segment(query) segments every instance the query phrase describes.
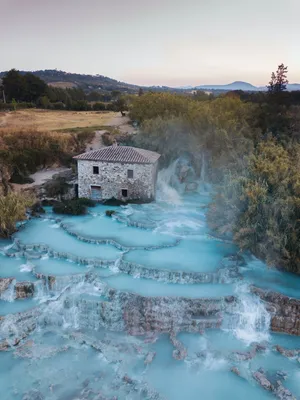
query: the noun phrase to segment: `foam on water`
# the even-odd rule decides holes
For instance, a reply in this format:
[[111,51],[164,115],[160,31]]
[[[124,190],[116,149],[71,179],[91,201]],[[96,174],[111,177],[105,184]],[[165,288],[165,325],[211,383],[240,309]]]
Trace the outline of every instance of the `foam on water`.
[[247,284],[241,284],[237,285],[236,292],[238,295],[239,302],[237,310],[237,325],[234,329],[234,333],[238,339],[242,340],[246,343],[249,344],[256,342],[269,341],[270,315],[260,299],[250,293],[249,288]]

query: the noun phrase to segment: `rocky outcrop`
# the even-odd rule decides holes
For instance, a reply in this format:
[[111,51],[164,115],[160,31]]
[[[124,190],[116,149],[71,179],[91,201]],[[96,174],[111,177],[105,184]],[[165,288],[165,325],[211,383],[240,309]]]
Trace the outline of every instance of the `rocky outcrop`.
[[16,299],[22,299],[26,298],[33,297],[34,293],[34,286],[33,282],[23,281],[25,282],[17,282],[15,286],[15,295]]
[[0,278],[0,299],[2,295],[2,294],[7,291],[11,284],[13,283],[14,279],[15,278],[10,277],[8,278]]
[[251,291],[262,299],[266,303],[267,309],[271,314],[271,327],[272,331],[285,333],[293,335],[300,335],[300,300],[293,298],[288,297],[276,292],[271,291],[267,291],[256,287],[252,287]]
[[156,352],[151,352],[147,353],[147,354],[144,360],[144,364],[147,365],[151,364],[153,361],[156,355]]
[[197,299],[179,298],[157,297],[146,297],[125,293],[114,294],[118,297],[123,297],[119,304],[122,304],[125,330],[132,335],[143,335],[150,332],[165,333],[169,333],[182,331],[189,332],[202,332],[206,329],[215,329],[220,328],[222,322],[221,311],[230,310],[230,302],[234,302],[234,298],[228,297],[217,299]]
[[274,348],[274,350],[278,352],[282,355],[288,358],[294,358],[300,355],[300,349],[286,349],[281,346],[277,345]]
[[254,343],[249,351],[246,352],[236,351],[232,353],[230,358],[235,361],[247,361],[253,359],[256,355],[258,353],[264,352],[267,350],[267,346],[266,346],[263,344],[258,343]]
[[265,370],[260,369],[259,370],[253,373],[252,375],[253,377],[258,383],[262,388],[273,393],[279,400],[296,400],[296,399],[290,391],[281,384],[283,383],[279,380],[274,379],[273,377],[269,378],[264,371]]
[[170,335],[170,338],[171,342],[175,348],[175,349],[172,354],[173,354],[173,358],[177,360],[182,360],[186,358],[187,356],[187,350],[181,342],[176,338],[176,335],[173,331]]

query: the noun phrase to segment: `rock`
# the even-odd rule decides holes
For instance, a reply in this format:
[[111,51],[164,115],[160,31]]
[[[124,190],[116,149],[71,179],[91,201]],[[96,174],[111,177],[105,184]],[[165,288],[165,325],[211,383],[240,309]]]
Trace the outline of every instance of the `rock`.
[[31,297],[34,295],[34,286],[33,282],[23,281],[25,282],[17,282],[15,286],[15,289],[16,299],[21,299]]
[[[296,399],[292,393],[287,389],[283,386],[280,380],[275,381],[273,385],[267,377],[263,369],[259,369],[259,370],[253,373],[253,377],[260,385],[262,387],[266,390],[270,391],[280,400],[296,400]],[[276,375],[278,375],[278,373],[285,379],[286,375],[280,371],[277,371]]]
[[240,376],[240,372],[238,368],[234,366],[234,367],[231,368],[231,372],[232,372],[238,376]]
[[242,352],[236,351],[232,353],[232,358],[237,361],[246,361],[254,358],[256,354],[256,352],[253,348],[251,351],[247,352]]
[[272,331],[285,333],[293,335],[300,335],[300,299],[291,298],[283,295],[279,293],[271,291],[267,291],[253,286],[251,289],[252,293],[258,296],[266,303],[266,307],[268,311],[272,314],[271,321],[271,327]]
[[127,375],[124,375],[123,377],[123,381],[129,384],[133,384],[134,383],[132,379]]
[[156,355],[156,352],[149,352],[146,356],[144,362],[145,365],[151,364],[154,359]]
[[87,378],[83,381],[82,385],[85,389],[90,383],[90,380]]
[[173,358],[177,360],[182,360],[186,358],[187,354],[187,350],[181,342],[176,338],[176,334],[175,333],[171,333],[170,335],[170,339],[175,349],[173,352]]
[[296,397],[286,388],[282,385],[280,381],[279,381],[273,391],[274,391],[274,393],[279,400],[296,400]]
[[282,371],[278,371],[276,372],[276,376],[277,376],[281,379],[286,380],[287,378],[287,373]]
[[0,278],[0,296],[1,298],[1,294],[5,292],[7,290],[14,280],[13,276],[8,278]]
[[288,358],[293,358],[298,356],[299,354],[300,356],[300,349],[286,349],[281,346],[277,345],[274,348],[275,350],[284,356]]
[[22,399],[23,400],[44,400],[45,398],[43,394],[39,391],[34,389],[25,393]]
[[272,391],[272,385],[270,381],[268,380],[264,374],[258,371],[257,371],[253,373],[253,378],[258,382],[260,386],[264,388],[265,390]]

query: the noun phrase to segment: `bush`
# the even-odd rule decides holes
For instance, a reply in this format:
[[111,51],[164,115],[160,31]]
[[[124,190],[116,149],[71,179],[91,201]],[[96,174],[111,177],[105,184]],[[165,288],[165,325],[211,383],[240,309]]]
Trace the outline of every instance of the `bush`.
[[87,198],[79,198],[75,200],[77,201],[77,202],[82,205],[88,207],[95,207],[96,203],[94,200]]
[[93,110],[96,111],[101,111],[106,110],[106,108],[105,104],[100,102],[97,102],[93,104]]
[[64,103],[62,102],[54,102],[56,103],[52,103],[53,109],[56,110],[64,110],[66,107]]
[[53,207],[53,212],[57,214],[79,215],[83,215],[87,213],[87,209],[85,208],[90,207],[95,205],[95,202],[89,199],[85,198],[81,198],[79,199],[75,199],[67,201],[61,202],[56,203]]
[[34,182],[34,179],[33,179],[28,176],[26,176],[18,172],[15,172],[11,177],[10,181],[11,183],[20,184],[30,184]]
[[54,179],[45,183],[44,186],[46,196],[52,198],[60,198],[67,193],[71,185],[67,183],[67,181],[65,177],[58,177]]
[[115,141],[113,137],[110,132],[104,132],[102,136],[102,140],[104,145],[107,146],[111,146],[114,142]]
[[0,236],[7,238],[11,236],[16,230],[16,223],[25,219],[26,219],[26,209],[34,204],[35,200],[32,196],[26,194],[13,192],[5,196],[0,196]]
[[30,209],[32,217],[33,216],[40,216],[38,215],[43,214],[45,213],[45,209],[43,208],[39,202],[38,202],[34,204],[33,205]]
[[105,215],[106,213],[106,216],[111,217],[113,217],[111,216],[115,214],[115,210],[106,210]]

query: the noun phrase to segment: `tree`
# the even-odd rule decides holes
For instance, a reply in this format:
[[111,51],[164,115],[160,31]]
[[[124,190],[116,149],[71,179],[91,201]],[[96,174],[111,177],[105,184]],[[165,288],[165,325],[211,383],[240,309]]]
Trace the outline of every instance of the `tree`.
[[144,93],[144,92],[143,88],[140,87],[139,89],[138,96],[142,96]]
[[15,69],[11,69],[13,70],[8,71],[4,77],[3,76],[2,82],[7,99],[7,101],[11,101],[14,97],[17,101],[23,101],[24,99],[24,95],[26,91],[26,83],[24,77]]
[[124,97],[120,97],[114,102],[115,108],[115,110],[121,112],[121,113],[127,110],[128,109],[125,98]]
[[280,64],[277,69],[276,73],[272,72],[271,77],[271,79],[268,86],[267,86],[269,94],[270,93],[277,93],[285,91],[288,83],[287,75],[288,71],[288,67],[284,66],[284,64]]
[[36,102],[38,98],[39,98],[45,95],[47,86],[45,82],[38,77],[31,73],[27,73],[24,75],[25,85],[25,91],[21,100],[24,100],[28,102]]

